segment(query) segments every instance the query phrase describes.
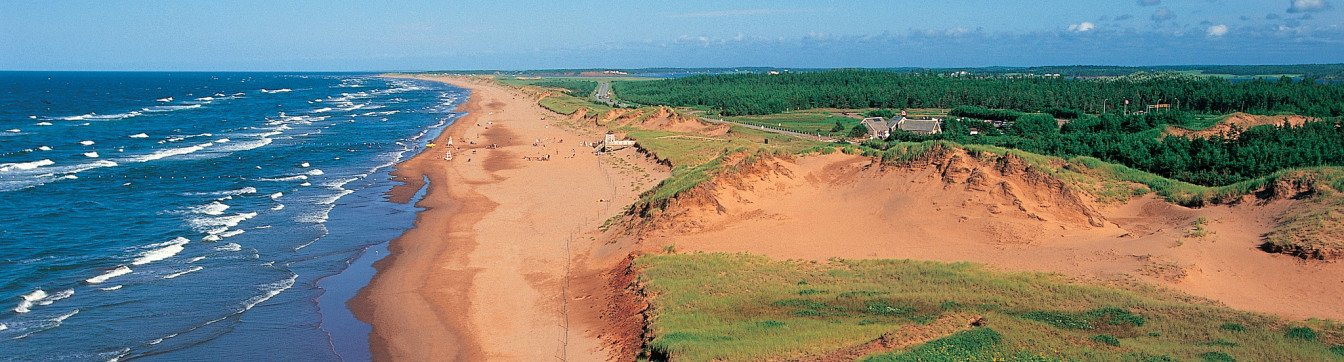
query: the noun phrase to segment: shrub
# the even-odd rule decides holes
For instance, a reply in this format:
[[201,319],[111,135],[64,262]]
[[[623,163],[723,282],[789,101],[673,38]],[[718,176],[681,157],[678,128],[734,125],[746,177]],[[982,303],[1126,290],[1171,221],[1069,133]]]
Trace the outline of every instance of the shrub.
[[1104,335],[1097,335],[1090,338],[1095,342],[1113,346],[1120,346],[1120,341],[1116,337],[1109,335],[1102,334]]
[[1235,358],[1227,354],[1222,352],[1207,352],[1200,355],[1201,359],[1206,362],[1236,362]]
[[1287,330],[1285,334],[1286,337],[1292,339],[1299,339],[1309,341],[1314,341],[1317,337],[1317,333],[1312,329],[1308,327],[1295,327]]
[[1344,345],[1336,345],[1328,348],[1329,351],[1333,353],[1342,357],[1344,357]]
[[1225,331],[1240,332],[1245,331],[1245,327],[1241,324],[1237,323],[1223,323],[1219,328]]

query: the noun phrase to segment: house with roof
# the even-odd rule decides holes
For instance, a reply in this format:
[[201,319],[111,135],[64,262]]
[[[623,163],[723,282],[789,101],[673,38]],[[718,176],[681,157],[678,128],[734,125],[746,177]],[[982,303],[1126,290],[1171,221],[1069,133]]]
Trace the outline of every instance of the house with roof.
[[862,119],[861,123],[868,131],[868,138],[871,139],[877,138],[884,139],[889,136],[892,125],[883,117],[870,117]]
[[917,134],[926,135],[938,134],[942,132],[941,128],[942,120],[937,118],[929,119],[911,119],[903,117],[898,121],[891,128]]

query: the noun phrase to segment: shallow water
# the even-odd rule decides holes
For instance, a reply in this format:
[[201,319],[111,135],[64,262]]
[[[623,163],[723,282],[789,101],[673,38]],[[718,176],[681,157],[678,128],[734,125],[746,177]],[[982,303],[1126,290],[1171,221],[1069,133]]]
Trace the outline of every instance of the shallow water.
[[411,225],[415,208],[386,201],[390,165],[411,154],[458,115],[452,111],[467,91],[438,83],[385,79],[356,74],[199,73],[0,73],[0,354],[0,359],[56,359],[99,360],[135,358],[237,360],[252,359],[367,360],[367,326],[353,318],[343,303],[371,277],[371,262],[386,253],[385,243]]

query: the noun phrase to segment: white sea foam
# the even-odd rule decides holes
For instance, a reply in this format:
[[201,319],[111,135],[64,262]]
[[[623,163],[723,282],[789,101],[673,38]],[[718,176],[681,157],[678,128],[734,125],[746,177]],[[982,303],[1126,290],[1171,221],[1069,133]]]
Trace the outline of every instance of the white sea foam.
[[161,98],[156,100],[156,101],[161,102],[170,102],[174,100],[174,98],[172,97],[164,97],[166,98]]
[[51,118],[57,120],[72,121],[95,120],[116,120],[130,118],[142,115],[142,113],[138,111],[133,111],[131,112],[102,115],[95,113],[91,113],[74,116]]
[[324,171],[320,169],[314,169],[307,172],[305,173],[308,175],[313,176],[317,176],[324,175]]
[[260,290],[262,294],[251,298],[244,302],[242,311],[247,311],[259,304],[264,302],[274,297],[280,293],[292,287],[297,279],[297,275],[292,275],[290,278],[261,286]]
[[114,285],[116,286],[102,287],[98,288],[99,290],[108,291],[112,291],[120,289],[124,286],[122,285]]
[[57,301],[71,297],[75,293],[73,289],[67,289],[50,295],[44,298],[37,302],[37,305],[45,306],[53,303]]
[[49,122],[40,122],[35,124],[35,125],[40,126],[52,126],[53,124]]
[[21,297],[22,301],[14,309],[15,312],[20,313],[25,313],[29,312],[34,303],[48,297],[48,292],[38,289]]
[[282,204],[278,204],[270,208],[270,210],[275,211],[279,211],[284,209],[286,205]]
[[241,250],[241,245],[234,243],[230,243],[222,245],[213,248],[217,251],[236,252]]
[[53,165],[55,163],[49,159],[42,159],[44,160],[20,163],[10,163],[0,164],[0,172],[8,172],[22,170],[33,170],[40,167]]
[[271,178],[262,178],[258,180],[264,181],[277,182],[283,182],[303,180],[309,179],[307,175],[293,175],[295,176],[290,176]]
[[187,263],[194,263],[199,261],[205,259],[205,256],[197,256],[199,257],[195,257],[188,260]]
[[143,108],[142,111],[156,113],[200,108],[204,106],[200,104],[188,104],[186,105],[165,105]]
[[226,143],[232,141],[228,138],[221,138],[214,141],[216,143]]
[[283,194],[282,192],[279,192],[272,194],[269,196],[272,200],[276,200],[283,196]]
[[197,206],[191,208],[191,212],[200,214],[211,215],[221,215],[231,206],[215,201],[214,201],[208,204]]
[[300,165],[300,167],[305,168],[310,167],[310,164],[307,162],[302,162]]
[[83,140],[85,141],[80,141],[79,144],[86,146],[90,146],[94,144],[95,144],[95,142],[91,140]]
[[309,182],[303,182],[305,183],[301,183],[300,186],[309,186],[313,185]]
[[206,143],[186,147],[166,149],[160,150],[147,155],[133,157],[134,160],[138,162],[146,162],[174,156],[189,154],[199,151],[208,147],[213,146],[213,143]]
[[9,329],[8,325],[7,325],[4,323],[0,323],[0,331],[3,331]]
[[228,216],[208,218],[195,218],[187,221],[195,230],[212,234],[219,234],[224,232],[227,228],[231,228],[237,226],[241,222],[256,216],[255,212],[243,213]]
[[52,150],[52,148],[44,145],[37,148],[38,150],[43,151],[48,151]]
[[333,108],[329,107],[323,107],[325,108],[321,108],[313,110],[312,113],[322,113],[329,112],[333,110]]
[[283,88],[281,89],[272,90],[268,89],[261,89],[260,91],[264,93],[271,94],[290,92],[293,90],[287,88]]
[[139,134],[134,134],[127,137],[134,138],[148,138],[149,136],[145,133],[137,133]]
[[142,265],[169,258],[183,251],[189,240],[181,237],[178,237],[168,242],[161,243],[162,247],[144,252],[132,262],[132,265]]
[[95,151],[89,151],[91,152],[87,152],[83,153],[84,156],[90,158],[98,158],[99,156],[99,154]]
[[[254,140],[235,142],[230,143],[216,147],[212,151],[223,153],[232,152],[245,151],[263,147],[272,143],[274,141],[270,138],[264,137]],[[225,143],[231,140],[224,139]]]
[[86,283],[93,284],[97,284],[102,283],[112,278],[123,275],[131,273],[133,271],[128,267],[123,265],[108,271],[102,274],[85,280]]
[[241,195],[253,194],[257,193],[257,189],[249,186],[238,189],[221,191],[211,192],[187,193],[188,196],[222,196],[227,197]]
[[190,273],[204,269],[204,267],[198,266],[194,266],[182,271],[169,274],[163,276],[162,279],[172,279]]

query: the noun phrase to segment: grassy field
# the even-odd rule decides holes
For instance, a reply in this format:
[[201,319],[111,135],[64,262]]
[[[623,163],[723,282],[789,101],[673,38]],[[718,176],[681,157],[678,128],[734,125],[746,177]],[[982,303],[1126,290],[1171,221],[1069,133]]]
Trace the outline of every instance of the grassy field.
[[[792,112],[788,113],[760,116],[748,116],[728,117],[724,120],[741,123],[761,126],[808,134],[817,134],[829,136],[843,136],[860,123],[859,119],[842,116],[838,116],[824,112]],[[840,124],[840,129],[835,129],[836,124]]]
[[542,99],[538,102],[541,106],[559,114],[570,115],[582,108],[587,108],[590,115],[608,112],[614,108],[603,104],[597,103],[590,101],[586,98],[582,98],[563,94],[553,94]]
[[[651,354],[678,360],[737,361],[817,357],[870,341],[887,332],[918,331],[922,327],[954,321],[963,326],[940,335],[913,336],[919,343],[866,356],[870,361],[1053,360],[1121,360],[1144,361],[1198,360],[1328,360],[1344,358],[1344,327],[1329,322],[1289,323],[1267,316],[1235,311],[1167,292],[1137,287],[1107,287],[1072,283],[1051,275],[989,271],[976,265],[892,260],[833,260],[829,262],[777,261],[744,254],[644,255],[635,262],[653,305]],[[968,321],[983,316],[983,325],[972,328]],[[897,342],[909,333],[894,333]]]

